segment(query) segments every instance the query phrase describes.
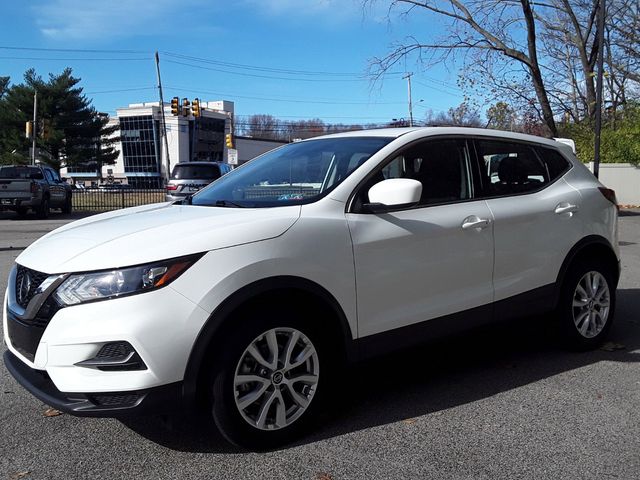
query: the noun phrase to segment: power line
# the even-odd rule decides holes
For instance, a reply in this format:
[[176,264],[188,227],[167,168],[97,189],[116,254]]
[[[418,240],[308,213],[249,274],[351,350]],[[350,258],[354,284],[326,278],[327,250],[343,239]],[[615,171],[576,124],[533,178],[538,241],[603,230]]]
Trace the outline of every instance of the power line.
[[32,60],[45,61],[143,61],[141,60],[147,61],[151,59],[149,58],[108,58],[62,58],[40,57],[27,57],[5,56],[0,56],[0,59]]
[[151,54],[153,52],[141,50],[124,50],[102,49],[71,49],[49,48],[24,47],[8,46],[0,46],[0,49],[7,50],[37,51],[64,52],[89,53],[110,53],[133,54],[138,54],[147,53]]
[[140,87],[136,88],[126,88],[122,89],[106,90],[101,91],[85,92],[86,95],[104,94],[111,93],[116,93],[134,91],[150,90],[154,90],[158,87]]
[[[296,75],[321,76],[346,76],[364,78],[363,72],[342,72],[320,71],[312,71],[281,68],[257,66],[255,65],[241,64],[223,61],[167,52],[161,52],[165,55],[186,60],[199,62],[221,66],[231,68],[276,73]],[[385,75],[401,75],[403,72],[390,72]]]
[[282,102],[289,103],[321,104],[332,105],[391,105],[404,104],[404,102],[352,102],[337,100],[318,100],[296,99],[273,98],[256,96],[223,93],[204,90],[173,86],[167,86],[166,88],[180,91],[184,91],[196,93],[201,93],[231,98],[241,98],[257,100]]
[[331,79],[333,80],[326,79],[304,78],[298,78],[264,75],[254,74],[243,72],[237,72],[216,68],[208,67],[200,65],[195,65],[174,60],[164,60],[167,62],[191,67],[201,69],[236,75],[240,76],[261,78],[281,80],[312,82],[358,82],[367,81],[367,79]]

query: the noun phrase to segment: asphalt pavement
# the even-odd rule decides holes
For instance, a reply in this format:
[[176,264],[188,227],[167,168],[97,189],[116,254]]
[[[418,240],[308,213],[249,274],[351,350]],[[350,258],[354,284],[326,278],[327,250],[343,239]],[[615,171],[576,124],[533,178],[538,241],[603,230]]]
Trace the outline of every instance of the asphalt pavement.
[[[316,431],[293,446],[266,453],[249,453],[229,447],[216,432],[206,428],[202,418],[178,418],[168,422],[155,417],[126,420],[78,418],[68,415],[45,417],[47,406],[22,389],[0,364],[0,479],[104,478],[328,479],[517,479],[563,478],[572,479],[640,479],[640,211],[626,211],[620,219],[620,244],[623,272],[618,291],[618,309],[607,348],[585,353],[567,353],[554,344],[538,317],[504,328],[494,328],[372,361],[350,370],[337,407],[323,415]],[[13,214],[0,212],[0,290],[5,291],[8,272],[19,252],[44,233],[75,218],[53,214],[49,220],[15,220]]]

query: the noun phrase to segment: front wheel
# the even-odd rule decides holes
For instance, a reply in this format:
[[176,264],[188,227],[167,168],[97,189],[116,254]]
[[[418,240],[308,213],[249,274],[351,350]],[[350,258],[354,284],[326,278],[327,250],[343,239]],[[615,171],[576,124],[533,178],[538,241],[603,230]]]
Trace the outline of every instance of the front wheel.
[[594,349],[602,343],[611,327],[615,311],[615,278],[612,270],[606,263],[593,260],[579,264],[570,270],[565,280],[558,308],[558,314],[562,336],[565,342],[570,348],[580,350]]
[[325,382],[320,379],[329,373],[329,361],[324,361],[321,337],[313,329],[294,321],[283,320],[280,313],[280,320],[259,322],[260,325],[245,327],[227,344],[218,370],[213,381],[212,413],[216,425],[226,439],[235,445],[258,450],[273,448],[294,440],[311,421],[319,405],[319,393]]

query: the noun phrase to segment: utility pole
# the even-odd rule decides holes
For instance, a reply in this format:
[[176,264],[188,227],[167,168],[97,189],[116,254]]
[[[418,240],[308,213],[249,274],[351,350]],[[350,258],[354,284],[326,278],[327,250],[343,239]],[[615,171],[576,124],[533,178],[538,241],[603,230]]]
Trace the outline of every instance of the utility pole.
[[168,141],[165,115],[164,108],[163,93],[162,89],[160,72],[159,61],[159,55],[157,50],[155,53],[155,59],[159,93],[160,103],[160,107],[162,122],[162,134],[164,138],[164,143],[166,155],[166,172],[165,183],[169,183],[170,173],[170,162]]
[[408,83],[408,99],[409,119],[409,126],[413,128],[413,123],[412,102],[411,81],[411,77],[414,73],[407,73],[406,75],[401,78],[406,79],[407,79]]
[[606,0],[599,0],[597,31],[598,37],[598,59],[597,63],[598,67],[596,82],[595,131],[594,154],[594,175],[599,178],[600,154],[601,141],[602,119],[603,87],[604,33]]
[[34,90],[34,101],[33,116],[32,139],[31,165],[35,165],[36,155],[36,149],[37,127],[37,90]]

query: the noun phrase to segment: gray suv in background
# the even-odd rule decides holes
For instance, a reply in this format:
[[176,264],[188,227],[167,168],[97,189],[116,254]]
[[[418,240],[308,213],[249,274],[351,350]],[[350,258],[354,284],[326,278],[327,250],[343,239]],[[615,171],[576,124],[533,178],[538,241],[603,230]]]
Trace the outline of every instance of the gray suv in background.
[[169,182],[166,186],[166,201],[175,201],[182,200],[189,195],[193,194],[231,170],[230,166],[224,163],[218,162],[186,162],[178,163],[174,168]]

